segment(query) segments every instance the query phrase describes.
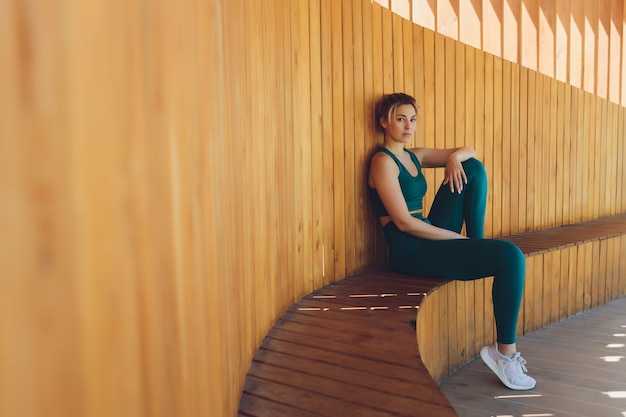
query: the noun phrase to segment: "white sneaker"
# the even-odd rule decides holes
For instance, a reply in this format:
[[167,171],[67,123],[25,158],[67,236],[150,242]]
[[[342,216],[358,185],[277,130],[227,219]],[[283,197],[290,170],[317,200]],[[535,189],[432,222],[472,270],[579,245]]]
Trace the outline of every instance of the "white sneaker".
[[481,349],[480,356],[484,363],[495,373],[505,386],[514,390],[527,390],[535,388],[536,384],[536,380],[524,373],[528,371],[525,365],[526,361],[521,357],[519,352],[515,353],[512,359],[507,358],[498,353],[496,347],[492,346],[486,346]]

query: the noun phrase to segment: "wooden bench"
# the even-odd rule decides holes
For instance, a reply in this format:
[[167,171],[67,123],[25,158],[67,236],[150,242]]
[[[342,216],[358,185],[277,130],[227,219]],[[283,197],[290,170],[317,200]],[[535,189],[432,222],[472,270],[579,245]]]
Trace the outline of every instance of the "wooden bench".
[[[488,314],[487,299],[476,314],[469,297],[452,298],[459,312],[454,318],[455,329],[448,328],[452,323],[447,301],[461,283],[409,277],[380,269],[353,276],[322,288],[306,296],[282,315],[263,341],[250,366],[240,403],[239,415],[260,417],[359,416],[457,416],[454,410],[439,388],[438,382],[453,370],[475,357],[477,346],[493,342],[493,333],[482,331],[478,343],[471,333],[478,314]],[[622,267],[626,250],[626,214],[582,223],[513,236],[505,238],[518,244],[528,258],[587,245],[593,262],[594,246],[605,247],[605,257],[596,261],[610,263],[613,269]],[[542,309],[536,326],[525,321],[537,298],[525,297],[520,324],[520,335],[552,322],[543,317],[544,312],[551,316],[552,309]],[[624,285],[616,281],[611,287],[613,295],[624,295]],[[583,264],[583,271],[607,272],[609,268]],[[450,336],[466,324],[464,339]],[[490,316],[484,318],[484,323],[493,322]],[[609,251],[607,242],[616,240]],[[491,286],[487,280],[481,291]],[[566,281],[570,283],[570,272],[568,268]],[[533,276],[529,282],[537,285]],[[538,296],[540,305],[546,302]],[[535,273],[535,267],[526,272]]]

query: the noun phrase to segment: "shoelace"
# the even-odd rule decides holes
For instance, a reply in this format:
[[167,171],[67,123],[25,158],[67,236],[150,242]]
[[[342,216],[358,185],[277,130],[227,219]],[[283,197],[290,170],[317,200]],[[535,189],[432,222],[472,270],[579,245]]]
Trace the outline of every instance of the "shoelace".
[[522,369],[524,373],[528,371],[525,365],[527,361],[523,358],[521,356],[520,352],[516,352],[512,359],[511,358],[511,362],[514,362],[514,366],[518,366]]

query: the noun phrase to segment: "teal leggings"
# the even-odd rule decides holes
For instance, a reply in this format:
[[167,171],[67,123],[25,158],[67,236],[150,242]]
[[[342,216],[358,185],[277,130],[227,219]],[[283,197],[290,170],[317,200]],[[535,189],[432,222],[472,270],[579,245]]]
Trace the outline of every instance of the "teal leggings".
[[484,221],[486,205],[487,181],[484,166],[477,159],[470,159],[462,164],[469,181],[461,193],[452,193],[447,186],[442,184],[435,197],[428,219],[433,225],[460,233],[464,221],[469,239],[448,240],[438,241],[420,238],[401,232],[391,221],[383,228],[389,248],[389,260],[392,269],[397,272],[415,276],[469,281],[494,275],[492,294],[498,342],[504,344],[515,343],[517,322],[524,287],[525,265],[525,257],[519,248],[512,243],[501,240],[484,238]]

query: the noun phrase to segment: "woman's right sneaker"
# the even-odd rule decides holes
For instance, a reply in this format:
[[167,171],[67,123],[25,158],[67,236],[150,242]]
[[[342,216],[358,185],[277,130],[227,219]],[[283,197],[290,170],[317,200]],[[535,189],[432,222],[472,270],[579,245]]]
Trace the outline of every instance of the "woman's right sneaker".
[[495,373],[505,386],[513,390],[529,390],[535,388],[536,384],[536,380],[524,373],[528,371],[525,365],[526,361],[521,356],[519,352],[515,353],[511,360],[500,354],[495,346],[486,346],[481,349],[480,356],[484,363]]

